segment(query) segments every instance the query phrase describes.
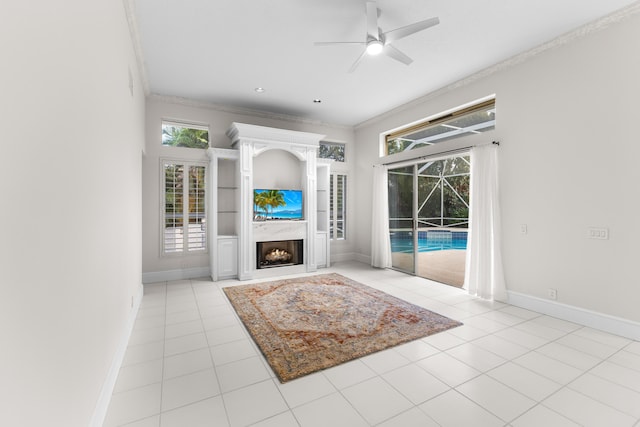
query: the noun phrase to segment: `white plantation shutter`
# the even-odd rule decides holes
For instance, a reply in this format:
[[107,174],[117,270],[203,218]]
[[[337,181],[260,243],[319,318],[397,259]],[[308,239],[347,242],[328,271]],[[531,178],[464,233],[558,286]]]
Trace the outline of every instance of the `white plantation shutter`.
[[184,208],[183,205],[183,185],[184,165],[170,164],[164,164],[164,201],[165,199],[163,233],[164,241],[163,246],[166,253],[182,252],[184,248],[182,218]]
[[205,205],[205,166],[189,166],[189,185],[188,189],[189,195],[187,245],[189,251],[199,251],[206,250],[206,228]]
[[163,220],[163,252],[167,254],[206,250],[206,198],[205,194],[206,184],[206,167],[202,165],[190,164],[186,162],[176,162],[164,161],[163,166],[164,173],[163,194],[164,199]]
[[330,182],[330,238],[341,240],[346,238],[346,194],[347,176],[343,174],[339,174],[332,174]]

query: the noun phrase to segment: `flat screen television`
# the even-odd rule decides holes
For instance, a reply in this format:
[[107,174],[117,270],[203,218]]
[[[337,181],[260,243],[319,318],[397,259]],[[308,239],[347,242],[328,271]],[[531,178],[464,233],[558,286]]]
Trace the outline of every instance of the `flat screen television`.
[[263,189],[254,189],[254,220],[258,221],[273,220],[299,220],[303,219],[303,197],[302,190]]

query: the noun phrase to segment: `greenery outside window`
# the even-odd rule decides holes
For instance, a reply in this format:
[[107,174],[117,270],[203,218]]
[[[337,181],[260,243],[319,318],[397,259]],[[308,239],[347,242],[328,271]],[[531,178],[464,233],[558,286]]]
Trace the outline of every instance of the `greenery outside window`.
[[492,99],[452,112],[438,116],[398,130],[385,135],[385,155],[389,155],[435,144],[467,135],[481,133],[494,129],[496,117],[495,99]]
[[330,186],[330,227],[329,234],[331,240],[342,240],[346,239],[346,207],[347,185],[347,176],[344,174],[334,173],[331,175]]
[[332,159],[337,162],[345,162],[345,144],[339,143],[325,142],[323,141],[319,143],[319,148],[318,157],[325,159]]
[[209,131],[207,126],[194,125],[190,124],[183,124],[174,122],[164,121],[162,123],[162,145],[167,146],[193,148],[206,149],[209,147]]
[[163,252],[166,254],[205,251],[207,247],[206,232],[206,165],[184,162],[163,161],[163,181],[162,185],[164,202],[163,216],[162,220]]

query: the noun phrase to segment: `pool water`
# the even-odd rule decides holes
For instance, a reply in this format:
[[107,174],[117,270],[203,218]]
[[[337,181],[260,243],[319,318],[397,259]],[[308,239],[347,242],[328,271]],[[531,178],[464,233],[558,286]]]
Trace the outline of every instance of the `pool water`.
[[[438,230],[436,231],[418,231],[418,252],[425,252],[445,250],[466,250],[467,244],[467,231],[447,231]],[[391,248],[392,252],[402,252],[409,253],[413,252],[413,234],[409,231],[400,231],[398,232],[392,232],[390,237],[391,241]]]

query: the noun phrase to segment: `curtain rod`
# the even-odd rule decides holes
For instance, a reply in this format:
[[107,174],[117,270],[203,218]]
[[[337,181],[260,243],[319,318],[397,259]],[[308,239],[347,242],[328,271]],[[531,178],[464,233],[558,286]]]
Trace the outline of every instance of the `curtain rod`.
[[[457,153],[467,151],[472,148],[476,146],[485,145],[489,144],[479,144],[477,145],[472,145],[465,147],[449,150],[430,155],[423,156],[412,159],[402,160],[394,161],[396,162],[383,163],[377,164],[380,165],[387,166],[400,164],[403,163],[411,164],[419,161],[441,156],[443,155]],[[499,147],[500,142],[495,140],[490,143]]]

